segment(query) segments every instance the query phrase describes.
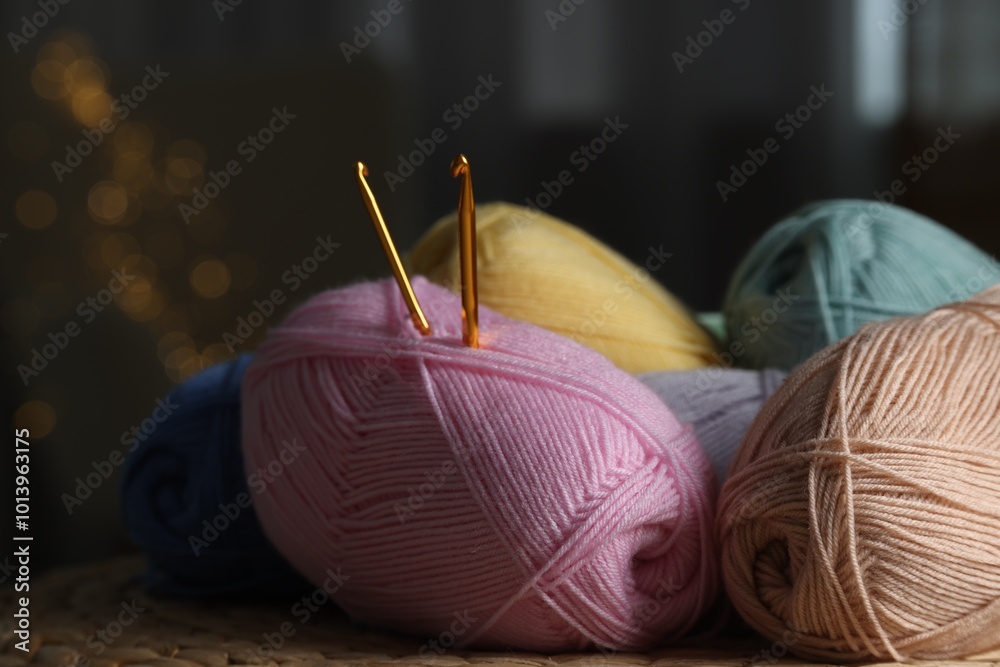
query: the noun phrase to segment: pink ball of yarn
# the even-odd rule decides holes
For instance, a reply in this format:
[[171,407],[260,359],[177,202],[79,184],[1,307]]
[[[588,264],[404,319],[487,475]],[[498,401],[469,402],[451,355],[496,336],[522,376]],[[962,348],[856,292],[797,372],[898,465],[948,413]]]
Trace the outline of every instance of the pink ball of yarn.
[[715,598],[718,587],[717,558],[713,535],[713,483],[709,465],[690,429],[682,426],[654,394],[597,353],[540,328],[480,309],[480,349],[462,346],[460,300],[446,290],[417,277],[413,286],[432,326],[432,336],[423,336],[414,328],[395,284],[387,280],[325,292],[308,301],[263,343],[243,382],[244,449],[248,474],[279,460],[286,441],[305,448],[254,500],[265,533],[288,560],[318,585],[338,571],[345,581],[332,598],[351,615],[370,623],[467,647],[510,647],[547,652],[602,647],[637,651],[684,633]]

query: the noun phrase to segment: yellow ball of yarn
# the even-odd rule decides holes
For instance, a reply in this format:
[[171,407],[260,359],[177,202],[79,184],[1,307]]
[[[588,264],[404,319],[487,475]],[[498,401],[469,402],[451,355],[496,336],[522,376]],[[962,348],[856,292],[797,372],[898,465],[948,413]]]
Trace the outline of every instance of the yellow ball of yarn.
[[[718,364],[713,338],[693,320],[687,309],[648,273],[581,230],[544,213],[505,203],[477,205],[478,287],[480,303],[511,318],[526,321],[580,342],[603,354],[623,370],[635,374],[660,370],[687,370]],[[456,213],[439,220],[418,242],[408,258],[409,269],[457,292],[461,281]]]

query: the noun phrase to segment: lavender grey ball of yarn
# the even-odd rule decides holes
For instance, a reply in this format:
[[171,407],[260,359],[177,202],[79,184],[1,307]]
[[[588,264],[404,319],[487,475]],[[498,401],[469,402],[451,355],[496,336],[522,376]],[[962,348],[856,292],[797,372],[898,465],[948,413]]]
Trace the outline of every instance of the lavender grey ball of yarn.
[[692,425],[696,435],[713,465],[717,479],[720,483],[725,479],[728,468],[746,432],[766,401],[783,382],[787,374],[778,369],[752,370],[716,368],[705,368],[691,371],[652,372],[641,375],[637,378],[655,392],[671,409],[681,422]]

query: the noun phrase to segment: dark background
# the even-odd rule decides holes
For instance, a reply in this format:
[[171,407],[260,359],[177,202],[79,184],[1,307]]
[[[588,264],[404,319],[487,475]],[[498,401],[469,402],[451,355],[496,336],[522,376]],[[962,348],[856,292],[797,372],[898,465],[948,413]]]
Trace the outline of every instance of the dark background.
[[[221,2],[69,1],[14,53],[9,34],[1,48],[3,154],[0,307],[5,421],[33,432],[32,513],[36,567],[90,559],[128,548],[120,526],[115,474],[69,516],[60,497],[121,446],[121,433],[142,421],[171,385],[230,355],[221,338],[281,281],[282,272],[311,252],[318,234],[342,245],[271,319],[273,326],[293,304],[324,288],[389,273],[354,184],[353,163],[364,159],[372,170],[371,184],[400,247],[407,248],[437,218],[455,208],[459,189],[447,172],[452,156],[463,151],[473,164],[477,201],[533,199],[566,168],[575,178],[546,210],[588,230],[638,262],[659,244],[675,255],[656,277],[695,309],[717,309],[728,276],[750,243],[783,215],[811,199],[872,196],[902,177],[907,189],[898,202],[940,220],[994,255],[1000,247],[995,192],[1000,181],[1000,4],[986,0],[823,0],[668,2],[563,1],[565,20],[553,20],[559,0],[491,2],[401,0],[402,10],[348,62],[341,48],[390,4],[387,0],[345,3],[244,2],[220,14]],[[82,330],[26,388],[16,368],[73,320]],[[76,312],[77,304],[107,285],[113,269],[125,266],[138,278],[88,325]],[[244,168],[188,225],[177,209],[233,158]],[[716,184],[771,136],[781,148],[724,202]],[[406,181],[390,189],[383,175],[440,126],[448,138]],[[60,182],[52,169],[91,127],[110,115],[115,129]],[[582,174],[570,161],[573,152],[596,137],[610,116],[629,126]],[[237,152],[241,142],[267,125],[275,107],[296,116],[250,164]],[[904,165],[949,126],[960,138],[913,182]],[[455,130],[442,116],[451,106],[473,94],[482,75],[502,84]],[[141,82],[147,66],[170,74],[121,120],[109,103]],[[788,138],[774,124],[806,102],[813,86],[834,95]],[[36,2],[9,2],[0,11],[3,32],[22,32],[24,18],[40,11]],[[704,47],[680,72],[674,57],[700,35]],[[252,350],[264,328],[238,350]],[[713,23],[727,9],[730,24]]]

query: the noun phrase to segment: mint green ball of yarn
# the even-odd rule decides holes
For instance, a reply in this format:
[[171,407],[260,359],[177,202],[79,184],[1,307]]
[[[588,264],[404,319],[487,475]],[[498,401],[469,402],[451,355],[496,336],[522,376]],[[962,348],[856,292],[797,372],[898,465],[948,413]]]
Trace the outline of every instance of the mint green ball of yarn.
[[1000,280],[1000,264],[965,239],[926,217],[902,207],[864,200],[833,200],[808,204],[774,226],[753,246],[732,277],[722,306],[729,335],[728,349],[738,366],[757,369],[770,367],[789,370],[824,347],[850,335],[865,323],[926,312],[941,305],[964,299]]

